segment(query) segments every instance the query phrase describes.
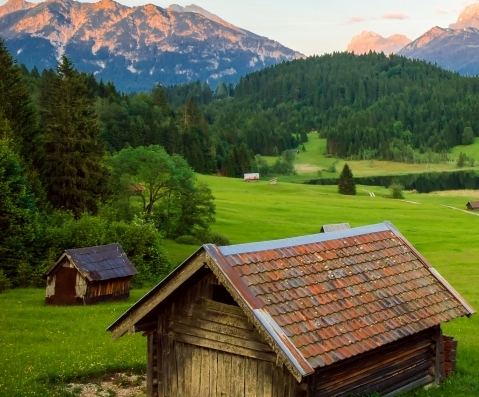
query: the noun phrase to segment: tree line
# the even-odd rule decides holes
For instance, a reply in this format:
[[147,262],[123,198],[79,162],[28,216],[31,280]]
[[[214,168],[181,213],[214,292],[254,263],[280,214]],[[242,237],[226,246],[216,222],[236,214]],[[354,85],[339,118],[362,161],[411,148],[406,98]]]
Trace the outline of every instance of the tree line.
[[230,144],[245,143],[254,154],[269,155],[296,147],[307,140],[307,133],[312,130],[317,131],[327,140],[327,152],[332,156],[355,159],[379,159],[403,162],[439,162],[447,159],[449,149],[460,144],[470,144],[475,136],[479,136],[479,78],[461,76],[426,62],[393,55],[388,56],[371,52],[360,56],[349,53],[334,53],[278,64],[244,76],[233,89],[226,90],[223,98],[216,97],[216,91],[206,95],[207,87],[198,83],[185,84],[178,87],[168,87],[167,92],[177,101],[191,94],[200,102],[211,130]]

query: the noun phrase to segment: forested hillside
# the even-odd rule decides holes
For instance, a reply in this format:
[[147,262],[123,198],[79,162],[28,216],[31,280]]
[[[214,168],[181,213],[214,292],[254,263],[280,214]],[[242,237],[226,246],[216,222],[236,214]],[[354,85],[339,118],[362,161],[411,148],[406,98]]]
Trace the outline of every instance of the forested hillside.
[[227,141],[243,141],[256,153],[273,155],[274,146],[281,150],[289,147],[289,136],[299,136],[301,140],[307,139],[306,133],[311,130],[317,130],[328,139],[328,153],[334,156],[367,159],[372,158],[387,159],[408,162],[416,161],[424,154],[433,152],[445,156],[448,149],[456,145],[472,141],[474,134],[479,135],[479,77],[463,77],[430,64],[401,57],[373,53],[358,56],[348,53],[335,53],[281,64],[244,76],[234,89],[234,99],[210,102],[206,110],[207,118]]
[[[244,76],[236,87],[220,83],[213,92],[207,84],[198,82],[168,87],[157,85],[147,92],[123,94],[110,82],[97,81],[93,75],[78,72],[72,62],[64,55],[56,68],[42,71],[19,66],[0,40],[0,224],[2,231],[0,235],[0,285],[29,285],[37,283],[42,271],[64,248],[120,242],[139,269],[145,280],[165,273],[169,265],[158,244],[162,237],[211,242],[224,237],[212,234],[208,226],[214,221],[215,207],[211,190],[197,181],[194,172],[239,177],[248,172],[260,172],[262,176],[294,173],[292,149],[308,140],[308,131],[317,130],[326,139],[329,155],[346,158],[394,160],[404,162],[438,162],[447,158],[448,150],[457,144],[470,144],[479,132],[479,78],[460,76],[427,63],[373,53],[361,56],[339,53],[284,63]],[[278,156],[275,165],[269,164],[260,155]]]

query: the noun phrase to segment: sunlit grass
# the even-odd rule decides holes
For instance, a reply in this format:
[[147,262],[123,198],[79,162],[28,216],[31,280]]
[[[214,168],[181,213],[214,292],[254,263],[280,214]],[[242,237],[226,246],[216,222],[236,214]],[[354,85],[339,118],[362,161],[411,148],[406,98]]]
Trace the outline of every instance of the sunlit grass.
[[[246,183],[241,180],[208,176],[197,177],[210,186],[216,199],[216,222],[212,226],[213,231],[227,236],[234,243],[240,243],[292,237],[318,232],[323,224],[347,222],[353,227],[389,220],[461,294],[475,309],[479,308],[479,217],[468,213],[447,208],[442,205],[465,209],[465,202],[475,199],[475,192],[450,195],[406,193],[405,201],[387,199],[388,190],[380,187],[357,187],[359,196],[344,196],[337,194],[337,186],[313,186],[280,182],[272,186],[266,181]],[[87,379],[91,376],[119,370],[145,371],[146,341],[139,335],[126,335],[114,343],[105,329],[147,291],[132,290],[132,296],[128,302],[75,307],[52,307],[44,306],[44,290],[15,290],[0,295],[0,396],[40,396],[61,395],[53,386],[59,382],[73,378]],[[479,396],[479,317],[474,315],[471,319],[460,319],[444,325],[445,332],[456,337],[459,343],[457,376],[438,389],[414,392],[417,396]],[[163,247],[177,264],[199,247],[176,244],[171,241],[163,241]],[[366,190],[373,191],[377,197],[370,197]]]
[[[400,175],[430,172],[457,171],[456,162],[460,152],[464,153],[468,156],[476,159],[475,167],[465,167],[460,170],[479,169],[479,138],[475,138],[474,144],[466,146],[458,146],[452,149],[449,155],[452,161],[436,164],[432,163],[428,164],[411,164],[388,161],[368,160],[361,161],[353,160],[336,159],[326,155],[326,139],[319,138],[319,134],[315,132],[308,135],[308,141],[304,145],[306,150],[302,152],[300,144],[299,152],[295,157],[295,167],[297,174],[296,176],[279,176],[279,180],[293,182],[314,179],[318,179],[318,171],[321,171],[321,178],[337,178],[345,163],[347,162],[355,177],[362,177],[388,175]],[[275,161],[275,157],[264,156],[270,165]],[[336,165],[336,172],[327,172],[334,162]]]
[[145,340],[139,335],[121,339],[113,344],[110,334],[104,330],[147,290],[132,290],[132,296],[128,302],[103,304],[92,306],[62,307],[44,306],[44,291],[37,289],[16,289],[0,295],[0,396],[49,396],[60,395],[60,391],[52,386],[74,378],[84,379],[119,370],[144,372],[145,354]]

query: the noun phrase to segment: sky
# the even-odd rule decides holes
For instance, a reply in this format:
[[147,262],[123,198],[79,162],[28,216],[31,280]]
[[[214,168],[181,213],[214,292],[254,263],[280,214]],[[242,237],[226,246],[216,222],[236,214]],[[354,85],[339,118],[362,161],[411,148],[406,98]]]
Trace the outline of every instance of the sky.
[[[243,0],[239,1],[223,0],[190,0],[178,5],[185,6],[193,3],[237,26],[279,42],[283,45],[307,55],[328,53],[345,50],[352,37],[360,33],[364,30],[376,32],[385,37],[394,34],[404,34],[413,41],[435,25],[444,28],[456,21],[459,14],[467,5],[478,1],[456,0],[404,0],[400,1],[382,0],[295,0]],[[128,6],[137,6],[149,3],[166,8],[171,4],[171,0],[114,0]],[[0,5],[7,1],[0,0]]]

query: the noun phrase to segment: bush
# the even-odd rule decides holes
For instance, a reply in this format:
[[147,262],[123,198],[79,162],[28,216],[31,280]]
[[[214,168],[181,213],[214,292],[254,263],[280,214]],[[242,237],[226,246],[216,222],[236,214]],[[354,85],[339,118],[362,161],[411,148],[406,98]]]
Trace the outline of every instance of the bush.
[[218,246],[224,246],[229,245],[231,244],[230,240],[226,236],[207,230],[203,229],[198,231],[195,235],[196,238],[202,242],[200,243],[206,244],[210,244],[208,243],[214,244]]
[[5,291],[10,288],[11,284],[9,280],[5,275],[1,269],[0,270],[0,293],[4,292]]
[[391,197],[395,199],[404,199],[403,192],[404,187],[398,183],[393,183],[389,188],[389,189],[391,192]]
[[95,217],[85,213],[76,221],[72,216],[68,215],[57,216],[52,223],[46,230],[45,240],[50,251],[49,258],[45,259],[45,267],[50,266],[59,255],[66,249],[108,244],[118,242],[138,271],[138,275],[133,278],[134,285],[138,286],[158,281],[170,272],[171,264],[160,248],[161,236],[152,223],[139,218],[134,218],[130,224],[122,221],[116,222],[109,222],[99,217]]
[[187,235],[184,235],[177,237],[175,240],[176,243],[186,245],[201,245],[201,241],[194,237],[195,236]]

